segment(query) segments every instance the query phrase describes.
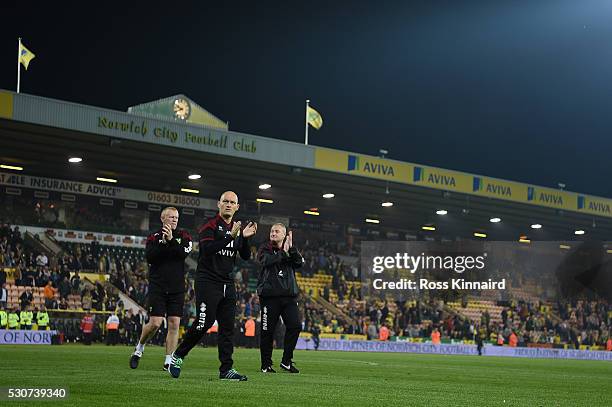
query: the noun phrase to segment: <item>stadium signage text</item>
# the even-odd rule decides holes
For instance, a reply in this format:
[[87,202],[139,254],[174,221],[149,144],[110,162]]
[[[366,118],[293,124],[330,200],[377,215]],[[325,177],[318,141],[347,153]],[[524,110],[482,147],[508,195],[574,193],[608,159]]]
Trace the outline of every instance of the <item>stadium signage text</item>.
[[486,182],[480,177],[473,177],[473,192],[480,192],[484,190],[489,195],[499,196],[504,197],[512,197],[512,186],[501,183],[486,181]]
[[498,199],[506,201],[529,204],[544,207],[579,212],[608,217],[612,217],[612,199],[583,195],[571,192],[482,176],[478,176],[462,172],[443,169],[366,155],[324,148],[316,147],[314,158],[314,165],[316,169],[385,180],[411,185],[431,188],[444,191],[451,191],[465,194]]
[[42,331],[20,330],[0,330],[0,345],[6,344],[19,345],[50,345],[51,343],[52,336],[56,334],[56,331]]
[[564,208],[564,197],[562,193],[551,192],[550,190],[541,190],[534,187],[527,187],[527,201],[539,203],[546,206],[550,206]]
[[[400,352],[426,354],[461,355],[477,355],[476,345],[460,344],[442,344],[436,345],[429,343],[417,343],[405,341],[369,341],[347,340],[321,338],[319,350],[370,352]],[[534,358],[561,359],[603,360],[612,361],[612,352],[583,350],[544,349],[486,345],[483,350],[483,356],[523,357]],[[313,341],[300,337],[297,344],[296,349],[303,350],[313,349]]]
[[144,137],[147,134],[148,130],[144,120],[138,124],[133,121],[127,122],[114,121],[102,116],[98,116],[98,127],[103,128],[122,131],[121,132],[138,134]]
[[122,190],[121,188],[99,185],[85,183],[74,181],[37,177],[33,177],[22,175],[16,175],[5,173],[0,173],[0,184],[4,185],[19,186],[36,189],[51,190],[55,191],[107,197],[118,197]]
[[447,186],[455,188],[457,184],[455,177],[447,174],[429,169],[427,171],[422,167],[414,167],[413,177],[413,181],[418,183],[420,182],[424,182],[428,184]]
[[[167,140],[172,144],[176,144],[181,139],[184,145],[196,144],[194,145],[208,146],[226,150],[228,149],[228,135],[213,135],[212,131],[204,135],[200,135],[194,134],[189,131],[185,131],[182,138],[180,138],[180,132],[171,129],[165,126],[160,127],[153,127],[152,133],[154,141],[159,140]],[[146,121],[135,122],[134,120],[126,121],[122,121],[112,120],[103,116],[98,116],[98,128],[102,128],[129,134],[135,134],[146,138],[150,128]],[[257,149],[255,140],[242,137],[231,142],[231,148],[236,152],[256,153]],[[372,168],[372,171],[380,171],[393,173],[393,168],[380,168],[378,165]]]
[[563,205],[563,199],[561,196],[557,195],[544,193],[540,193],[539,197],[539,201],[542,202],[547,203],[551,203],[557,205]]
[[610,205],[601,203],[599,202],[590,202],[589,205],[589,209],[596,212],[610,214],[611,212]]
[[511,190],[510,188],[498,185],[491,184],[487,184],[487,192],[503,196],[511,196],[512,194]]
[[394,176],[394,171],[392,166],[386,166],[383,164],[378,164],[366,162],[364,166],[364,172],[370,172],[377,173],[385,175],[389,175]]
[[73,181],[24,175],[18,175],[0,172],[0,185],[4,185],[14,187],[52,191],[100,197],[153,203],[166,204],[176,206],[206,209],[212,209],[216,207],[215,201],[208,199],[198,197],[150,191],[139,190]]

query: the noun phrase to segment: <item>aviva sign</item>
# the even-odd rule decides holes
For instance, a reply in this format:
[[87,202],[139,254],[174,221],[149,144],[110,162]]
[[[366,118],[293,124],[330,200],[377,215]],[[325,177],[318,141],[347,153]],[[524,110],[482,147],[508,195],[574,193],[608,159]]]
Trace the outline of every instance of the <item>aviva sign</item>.
[[569,199],[563,191],[556,191],[548,189],[529,186],[527,189],[527,201],[545,206],[552,206],[562,208],[565,206],[565,202]]
[[474,176],[473,181],[472,191],[476,193],[494,197],[512,197],[513,191],[512,185],[510,183],[494,180],[487,179],[482,177],[478,177]]
[[398,182],[403,182],[410,174],[411,168],[408,164],[366,155],[354,154],[330,149],[316,148],[315,153],[315,168],[327,170],[342,173]]
[[410,185],[426,187],[446,191],[452,191],[477,196],[485,197],[555,209],[571,211],[607,217],[612,217],[612,200],[549,188],[542,187],[461,172],[402,162],[366,155],[316,147],[314,165],[316,169],[390,181]]
[[368,174],[375,174],[385,176],[394,177],[395,173],[394,166],[390,163],[383,163],[370,160],[364,158],[362,165],[360,165],[360,157],[356,155],[348,155],[348,159],[347,168],[349,172],[354,171],[362,171]]
[[582,195],[578,195],[577,200],[577,206],[579,211],[599,215],[612,217],[612,201],[602,198],[588,196]]
[[414,166],[412,173],[412,181],[416,184],[425,185],[435,187],[441,187],[452,190],[456,189],[460,181],[455,175],[446,171],[428,167]]

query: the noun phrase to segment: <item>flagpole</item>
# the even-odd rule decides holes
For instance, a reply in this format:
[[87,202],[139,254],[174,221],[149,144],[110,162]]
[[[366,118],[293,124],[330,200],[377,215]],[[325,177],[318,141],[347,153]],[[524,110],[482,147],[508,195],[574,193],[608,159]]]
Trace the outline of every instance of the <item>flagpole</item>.
[[21,92],[20,91],[20,60],[21,42],[21,38],[18,38],[18,49],[17,68],[17,93]]
[[305,145],[308,145],[308,113],[309,101],[307,98],[306,103],[306,109],[305,128]]

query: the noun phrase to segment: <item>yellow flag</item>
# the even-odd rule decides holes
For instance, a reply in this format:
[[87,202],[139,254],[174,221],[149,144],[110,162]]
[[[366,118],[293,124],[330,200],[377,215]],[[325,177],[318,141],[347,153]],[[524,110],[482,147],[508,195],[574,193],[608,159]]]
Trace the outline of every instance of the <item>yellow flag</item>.
[[27,70],[30,61],[34,58],[35,58],[35,54],[28,50],[24,45],[20,43],[19,50],[19,61],[25,68]]
[[321,116],[316,110],[309,106],[307,108],[308,125],[309,124],[317,130],[321,128],[323,124],[323,120]]

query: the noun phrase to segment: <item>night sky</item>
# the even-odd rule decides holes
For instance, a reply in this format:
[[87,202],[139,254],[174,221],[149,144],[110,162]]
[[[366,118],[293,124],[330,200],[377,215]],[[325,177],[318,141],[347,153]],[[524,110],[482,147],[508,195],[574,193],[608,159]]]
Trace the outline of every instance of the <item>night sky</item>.
[[388,149],[390,158],[552,187],[565,182],[568,190],[612,197],[610,154],[612,143],[612,1],[601,0],[513,1],[457,1],[347,2],[202,2],[172,1],[160,7],[133,7],[132,3],[82,2],[75,6],[25,1],[16,6],[0,5],[0,88],[16,90],[17,37],[36,55],[27,72],[22,70],[21,92],[123,111],[129,106],[183,93],[229,124],[231,130],[303,143],[305,98],[323,115],[324,125],[320,131],[310,129],[311,144],[377,155],[380,148]]

